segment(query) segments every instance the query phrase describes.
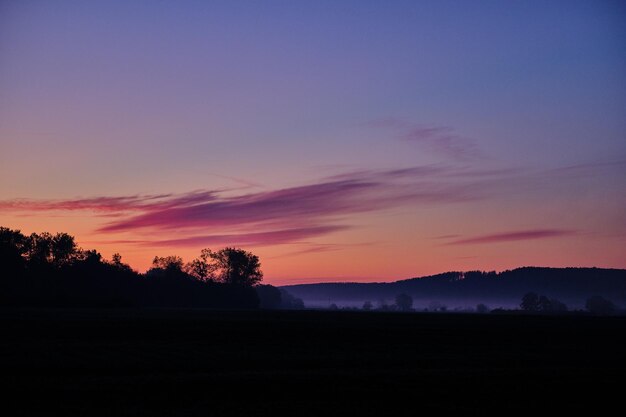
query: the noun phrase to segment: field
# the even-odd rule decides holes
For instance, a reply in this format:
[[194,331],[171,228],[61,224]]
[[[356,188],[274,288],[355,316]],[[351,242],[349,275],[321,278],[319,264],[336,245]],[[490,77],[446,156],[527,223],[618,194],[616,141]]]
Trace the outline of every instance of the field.
[[623,403],[622,391],[626,378],[625,341],[626,317],[411,314],[303,311],[233,312],[162,310],[30,310],[0,312],[2,335],[0,346],[0,369],[8,388],[3,388],[3,407],[10,415],[117,416],[234,416],[411,415],[449,411],[472,415],[526,411],[535,413],[544,411],[569,412],[587,409],[599,414]]

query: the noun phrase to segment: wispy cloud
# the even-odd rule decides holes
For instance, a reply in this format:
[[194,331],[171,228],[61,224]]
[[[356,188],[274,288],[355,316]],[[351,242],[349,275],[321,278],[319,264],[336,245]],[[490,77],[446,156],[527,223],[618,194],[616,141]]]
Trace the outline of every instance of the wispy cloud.
[[208,201],[192,198],[190,204],[172,205],[165,201],[164,207],[152,207],[144,213],[119,221],[112,222],[102,227],[100,232],[117,232],[145,228],[156,228],[163,229],[248,227],[252,225],[267,227],[294,228],[310,225],[329,224],[345,215],[381,210],[409,203],[451,203],[481,198],[484,194],[479,186],[466,183],[462,185],[430,175],[423,175],[420,170],[369,171],[350,174],[340,179],[333,178],[313,184],[231,197],[214,198],[212,193]]
[[590,175],[608,173],[615,171],[623,173],[626,167],[626,159],[618,159],[616,160],[594,161],[576,164],[555,168],[551,170],[550,174],[565,175]]
[[291,243],[344,230],[351,227],[351,217],[356,214],[383,210],[409,204],[416,205],[449,204],[485,198],[490,194],[483,185],[485,176],[460,175],[468,169],[439,165],[429,165],[382,170],[364,170],[329,177],[314,183],[280,189],[245,193],[234,196],[221,190],[203,190],[179,194],[141,195],[61,200],[0,200],[0,211],[21,212],[46,212],[52,214],[62,211],[93,211],[98,217],[109,219],[96,232],[107,234],[131,232],[154,237],[143,241],[124,241],[140,245],[167,246],[198,246],[214,244],[269,245]]
[[460,237],[460,235],[458,234],[449,234],[445,235],[441,235],[432,237],[431,239],[438,240],[444,240],[456,238]]
[[506,242],[527,240],[531,240],[552,238],[573,235],[578,232],[574,230],[556,229],[534,229],[530,230],[524,230],[485,235],[455,240],[445,243],[445,245],[481,244],[497,243]]
[[44,200],[22,199],[0,200],[0,211],[24,211],[37,212],[60,211],[89,211],[109,213],[114,212],[145,211],[157,208],[170,208],[189,205],[201,201],[205,202],[215,198],[216,191],[195,191],[190,193],[180,194],[138,195],[115,197],[104,197],[82,198],[62,200]]
[[393,131],[395,136],[401,140],[411,142],[417,143],[434,154],[456,161],[466,161],[484,157],[474,141],[455,132],[453,128],[446,126],[416,124],[405,120],[392,118],[369,121],[365,126],[371,128],[389,130]]
[[319,226],[300,228],[281,230],[275,230],[266,232],[216,235],[193,236],[177,239],[143,241],[142,245],[168,247],[195,247],[217,245],[244,246],[266,246],[297,242],[303,239],[311,238],[347,229],[348,226],[334,225],[336,226]]
[[344,243],[316,243],[305,241],[296,243],[302,248],[293,251],[273,256],[269,259],[275,259],[310,253],[320,253],[331,252],[349,248],[374,246],[375,242]]
[[138,196],[140,195],[117,197],[99,197],[80,199],[58,200],[46,200],[16,199],[0,201],[0,210],[5,211],[54,211],[89,210],[101,212],[116,212],[123,211],[140,210],[144,209],[148,206],[150,201],[168,198],[171,194],[154,196]]
[[164,228],[213,228],[233,226],[243,226],[253,224],[271,222],[300,224],[313,218],[335,214],[347,213],[355,210],[358,203],[356,196],[364,193],[376,185],[367,182],[355,181],[334,181],[305,186],[295,187],[278,190],[248,194],[234,197],[223,197],[216,200],[194,201],[188,205],[156,207],[143,214],[121,221],[113,222],[101,228],[100,231],[111,232],[153,227]]
[[475,142],[467,138],[454,133],[453,129],[447,127],[433,126],[417,126],[410,129],[400,137],[404,140],[419,143],[434,153],[458,161],[464,161],[478,158],[482,156]]

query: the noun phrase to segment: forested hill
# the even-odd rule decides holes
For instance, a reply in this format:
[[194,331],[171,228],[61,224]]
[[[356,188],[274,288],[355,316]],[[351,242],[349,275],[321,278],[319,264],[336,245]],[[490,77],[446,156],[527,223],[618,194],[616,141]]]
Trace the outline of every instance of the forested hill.
[[492,307],[509,307],[518,306],[523,295],[529,292],[536,292],[565,302],[572,308],[582,307],[588,297],[596,295],[602,296],[621,306],[626,305],[626,269],[523,267],[498,273],[477,271],[465,272],[451,272],[425,277],[408,279],[389,283],[327,283],[292,285],[283,287],[296,297],[302,298],[307,306],[327,307],[333,303],[339,306],[359,306],[368,301],[374,304],[393,303],[394,298],[401,293],[405,293],[414,298],[416,308],[426,308],[434,303],[440,303],[452,307],[467,307],[474,306],[478,303],[485,303]]

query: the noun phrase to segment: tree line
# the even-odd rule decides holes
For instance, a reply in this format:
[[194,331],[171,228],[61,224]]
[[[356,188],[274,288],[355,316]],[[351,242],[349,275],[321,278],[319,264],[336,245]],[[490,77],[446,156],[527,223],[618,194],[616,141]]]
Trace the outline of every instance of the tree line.
[[[527,292],[522,298],[520,305],[522,311],[533,313],[560,313],[567,312],[568,308],[566,304],[556,299],[552,298],[532,292]],[[616,312],[617,308],[612,301],[598,295],[588,297],[585,303],[585,310],[595,315],[610,315]]]
[[240,309],[277,308],[295,309],[304,307],[302,301],[292,296],[284,290],[268,285],[261,284],[263,277],[259,257],[240,248],[228,247],[215,251],[203,249],[198,257],[186,263],[178,256],[154,257],[150,270],[141,274],[122,261],[121,255],[117,253],[108,261],[96,250],[83,250],[77,244],[74,237],[66,233],[35,233],[25,235],[18,231],[0,226],[0,306],[52,307],[157,307],[180,308],[236,308]]
[[[477,304],[475,308],[464,308],[451,311],[453,312],[476,313],[483,314],[493,312],[498,313],[507,311],[510,312],[515,311],[534,314],[562,314],[570,311],[566,304],[557,299],[533,292],[529,292],[523,295],[518,310],[491,309],[486,305],[482,303]],[[423,312],[444,313],[448,312],[448,307],[436,301],[432,301],[427,308],[417,309],[413,308],[413,297],[405,293],[400,293],[395,298],[395,303],[389,304],[382,301],[379,306],[375,308],[371,301],[365,301],[360,310],[365,311],[400,312],[414,312],[419,311]],[[611,301],[601,296],[595,295],[587,298],[585,305],[585,311],[594,315],[610,315],[617,312],[617,306]],[[337,310],[341,309],[334,303],[327,308],[330,310]],[[357,307],[344,307],[340,310],[359,310]],[[572,313],[579,313],[583,311],[579,310]]]

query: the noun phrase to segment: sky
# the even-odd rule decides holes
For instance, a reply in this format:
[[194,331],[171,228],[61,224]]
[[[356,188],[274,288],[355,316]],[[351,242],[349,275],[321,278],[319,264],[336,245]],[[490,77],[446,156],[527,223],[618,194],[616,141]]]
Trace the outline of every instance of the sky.
[[626,4],[614,1],[57,1],[0,1],[0,225],[27,232],[70,232],[84,249],[96,248],[107,258],[117,251],[134,269],[147,270],[153,257],[177,254],[190,261],[204,248],[240,247],[259,255],[267,284],[331,281],[388,281],[454,270],[501,270],[524,266],[588,266],[626,268]]

